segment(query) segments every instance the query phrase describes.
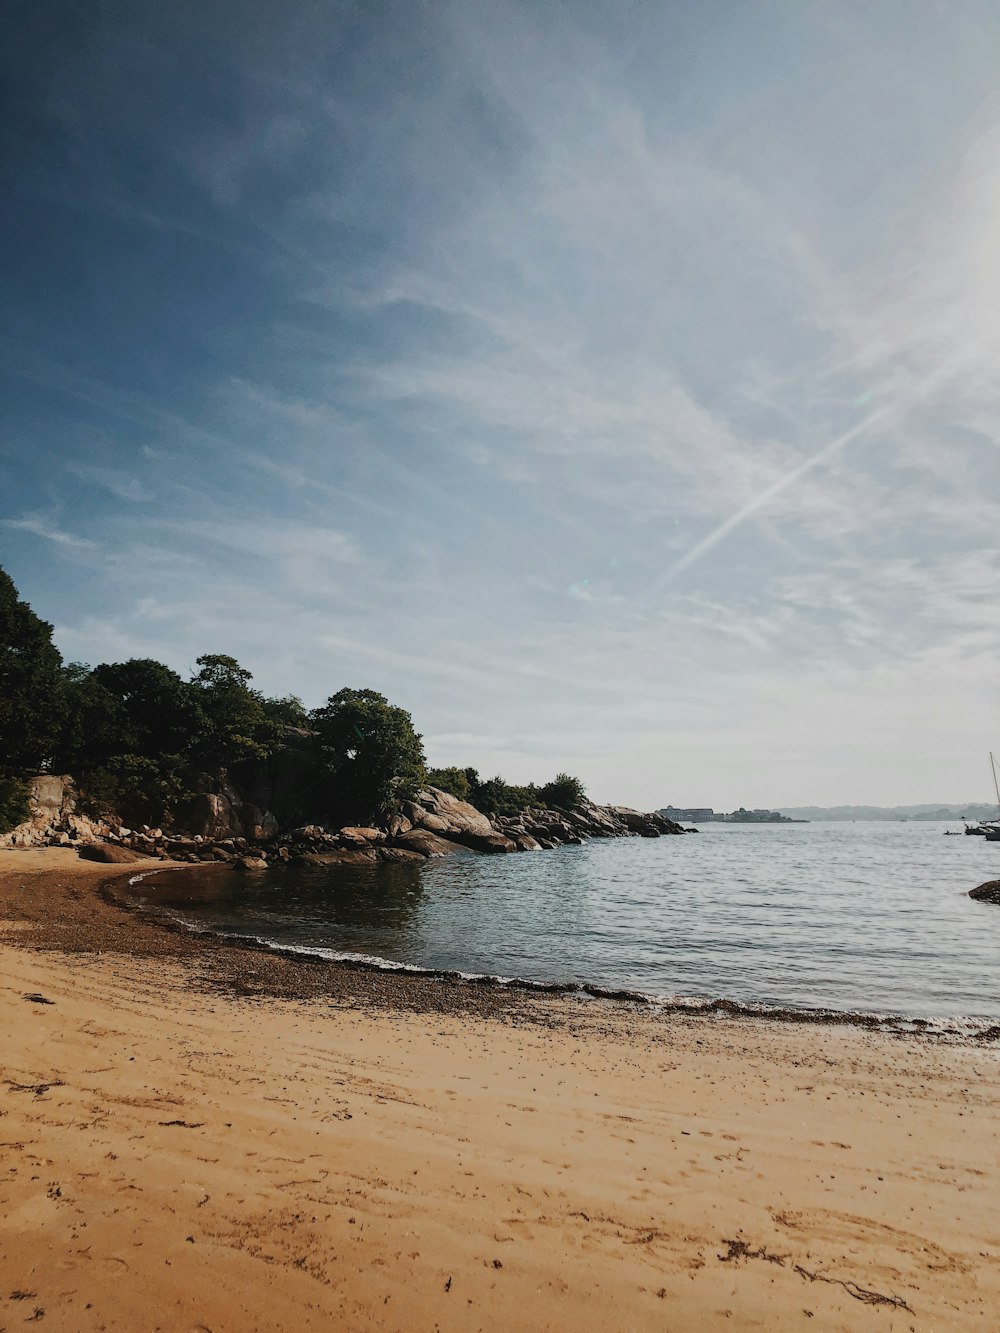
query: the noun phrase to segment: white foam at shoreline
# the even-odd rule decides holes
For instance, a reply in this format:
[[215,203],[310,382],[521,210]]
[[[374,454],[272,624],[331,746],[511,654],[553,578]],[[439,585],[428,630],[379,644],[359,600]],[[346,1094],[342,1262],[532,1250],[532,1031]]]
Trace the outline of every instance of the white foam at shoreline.
[[[584,982],[548,983],[515,976],[438,968],[360,952],[282,942],[260,935],[242,935],[196,924],[174,911],[158,907],[157,912],[187,932],[221,939],[233,944],[260,948],[272,953],[355,967],[360,969],[434,979],[459,981],[469,984],[494,986],[504,989],[637,1004],[655,1010],[708,1016],[719,1014],[723,1016],[851,1025],[962,1040],[975,1037],[993,1026],[989,1018],[964,1016],[928,1019],[885,1012],[838,1010],[731,1000],[725,997],[666,995]],[[152,872],[130,878],[130,887]]]

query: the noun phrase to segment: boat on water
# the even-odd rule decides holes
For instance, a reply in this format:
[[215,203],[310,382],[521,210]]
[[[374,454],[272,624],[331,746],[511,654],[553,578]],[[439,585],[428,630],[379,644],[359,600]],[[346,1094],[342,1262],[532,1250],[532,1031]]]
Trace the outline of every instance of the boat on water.
[[966,824],[964,831],[966,835],[980,836],[992,841],[1000,841],[1000,781],[998,781],[997,764],[992,750],[989,755],[998,809],[998,818],[994,820],[981,821],[975,825]]

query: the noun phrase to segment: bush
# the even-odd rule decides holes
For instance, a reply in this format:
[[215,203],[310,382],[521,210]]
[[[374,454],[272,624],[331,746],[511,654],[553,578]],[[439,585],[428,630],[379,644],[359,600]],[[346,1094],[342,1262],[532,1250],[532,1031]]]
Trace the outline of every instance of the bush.
[[30,809],[28,798],[28,785],[20,779],[9,777],[0,777],[0,834],[8,833],[30,817]]
[[189,799],[192,794],[183,778],[183,764],[178,756],[164,756],[158,762],[133,753],[113,756],[106,765],[87,772],[81,784],[81,804],[86,813],[99,818],[115,813],[129,824],[161,824],[183,802]]
[[326,768],[328,813],[361,821],[376,819],[397,806],[400,799],[413,795],[425,780],[424,758],[421,737],[414,731],[410,714],[374,690],[344,688],[309,716]]
[[581,780],[566,773],[559,773],[556,778],[539,789],[538,795],[543,804],[565,810],[572,809],[583,801],[586,795],[584,786]]
[[428,784],[453,796],[462,801],[469,801],[471,789],[467,771],[456,767],[430,769],[427,774]]
[[470,803],[487,815],[515,816],[528,807],[538,806],[540,802],[538,790],[534,785],[518,786],[507,783],[503,778],[497,776],[485,781],[478,782],[470,793]]

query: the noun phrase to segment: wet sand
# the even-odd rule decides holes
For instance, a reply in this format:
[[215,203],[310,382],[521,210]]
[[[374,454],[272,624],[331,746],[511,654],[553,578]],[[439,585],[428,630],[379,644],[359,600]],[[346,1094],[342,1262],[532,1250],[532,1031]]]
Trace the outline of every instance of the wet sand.
[[304,963],[165,931],[105,901],[98,889],[122,870],[78,861],[70,850],[0,853],[0,1329],[36,1322],[55,1330],[528,1329],[997,1329],[1000,1316],[1000,1042],[949,1046],[924,1037],[709,1015],[694,1017]]

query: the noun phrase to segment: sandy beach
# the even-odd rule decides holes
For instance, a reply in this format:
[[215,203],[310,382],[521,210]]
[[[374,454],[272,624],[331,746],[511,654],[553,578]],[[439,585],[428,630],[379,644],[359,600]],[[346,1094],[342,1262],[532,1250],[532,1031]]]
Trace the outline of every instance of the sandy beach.
[[994,1329],[1000,1326],[1000,1042],[964,1046],[845,1027],[652,1014],[631,1006],[527,996],[301,963],[166,932],[105,901],[98,889],[121,872],[52,851],[0,853],[0,1005],[0,1330],[35,1322],[50,1330],[520,1329]]

